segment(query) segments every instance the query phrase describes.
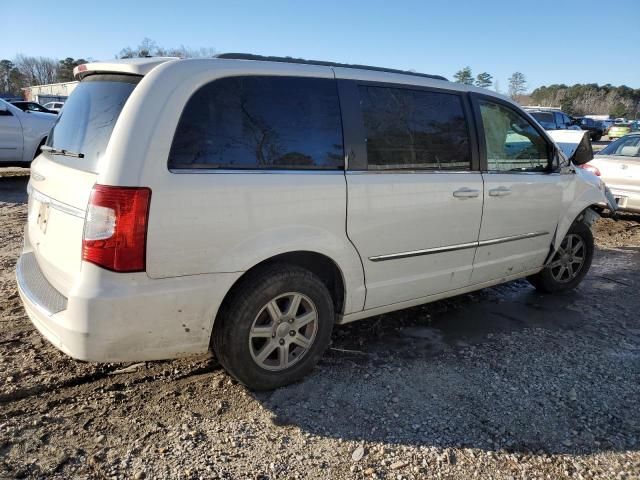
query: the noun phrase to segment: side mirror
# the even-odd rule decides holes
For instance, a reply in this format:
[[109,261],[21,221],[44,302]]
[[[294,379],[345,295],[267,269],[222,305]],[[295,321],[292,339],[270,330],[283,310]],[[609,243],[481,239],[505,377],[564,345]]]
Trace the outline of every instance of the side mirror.
[[592,146],[590,141],[588,135],[585,134],[572,155],[570,161],[575,165],[581,165],[585,164],[590,161],[594,158]]
[[7,105],[1,102],[0,103],[0,112],[4,112],[8,111],[8,109]]

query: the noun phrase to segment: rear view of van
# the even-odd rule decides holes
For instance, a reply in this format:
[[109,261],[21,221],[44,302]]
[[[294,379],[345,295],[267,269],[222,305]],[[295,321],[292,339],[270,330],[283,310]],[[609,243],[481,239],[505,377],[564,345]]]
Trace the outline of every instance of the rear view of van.
[[[80,66],[80,84],[66,103],[41,154],[33,164],[29,190],[28,217],[24,251],[17,266],[19,290],[31,319],[44,336],[67,354],[82,360],[101,361],[168,358],[207,350],[211,325],[203,320],[213,313],[210,288],[221,282],[227,286],[238,274],[223,274],[214,279],[151,280],[146,272],[147,234],[153,189],[142,183],[143,159],[123,154],[119,140],[129,136],[130,123],[118,120],[131,115],[131,105],[145,75],[169,59],[141,59],[118,64],[93,64],[92,71]],[[136,134],[123,140],[126,144],[137,141]],[[194,292],[203,292],[200,301],[194,298]],[[163,324],[168,312],[176,315]]]

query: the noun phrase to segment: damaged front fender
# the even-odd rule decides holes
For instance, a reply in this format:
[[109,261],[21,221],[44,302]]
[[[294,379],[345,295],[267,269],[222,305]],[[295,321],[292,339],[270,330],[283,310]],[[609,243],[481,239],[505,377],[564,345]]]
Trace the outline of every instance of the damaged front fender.
[[596,210],[607,208],[613,212],[617,209],[617,205],[610,191],[600,179],[591,173],[582,169],[572,166],[576,176],[575,187],[576,189],[574,199],[565,210],[560,219],[555,234],[552,246],[551,258],[563,240],[572,224],[576,221],[581,221],[586,223],[590,226],[600,217]]

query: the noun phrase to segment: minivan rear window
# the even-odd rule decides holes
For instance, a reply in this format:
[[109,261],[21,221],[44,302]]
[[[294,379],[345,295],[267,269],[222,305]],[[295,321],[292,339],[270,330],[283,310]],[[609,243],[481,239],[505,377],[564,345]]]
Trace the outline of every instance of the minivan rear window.
[[54,161],[78,169],[90,172],[97,173],[98,163],[106,149],[116,122],[128,98],[142,77],[133,75],[115,74],[96,74],[85,77],[73,91],[66,102],[48,138],[47,145],[57,150],[63,150],[84,155],[80,158],[56,154],[51,155]]
[[228,77],[213,81],[196,91],[186,105],[176,130],[169,156],[168,167],[175,169],[343,169],[344,159],[341,116],[336,83],[333,79],[275,76],[247,76],[243,77]]

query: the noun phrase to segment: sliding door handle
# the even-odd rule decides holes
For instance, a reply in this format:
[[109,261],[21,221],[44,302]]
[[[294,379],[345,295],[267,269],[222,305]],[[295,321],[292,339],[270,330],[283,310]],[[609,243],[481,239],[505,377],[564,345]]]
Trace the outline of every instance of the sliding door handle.
[[506,196],[510,194],[511,194],[511,190],[509,188],[502,186],[489,190],[489,194],[490,196],[499,197]]
[[479,190],[471,189],[465,187],[465,188],[460,189],[453,192],[453,196],[457,198],[465,199],[466,198],[475,198],[479,196],[480,195],[480,191]]

